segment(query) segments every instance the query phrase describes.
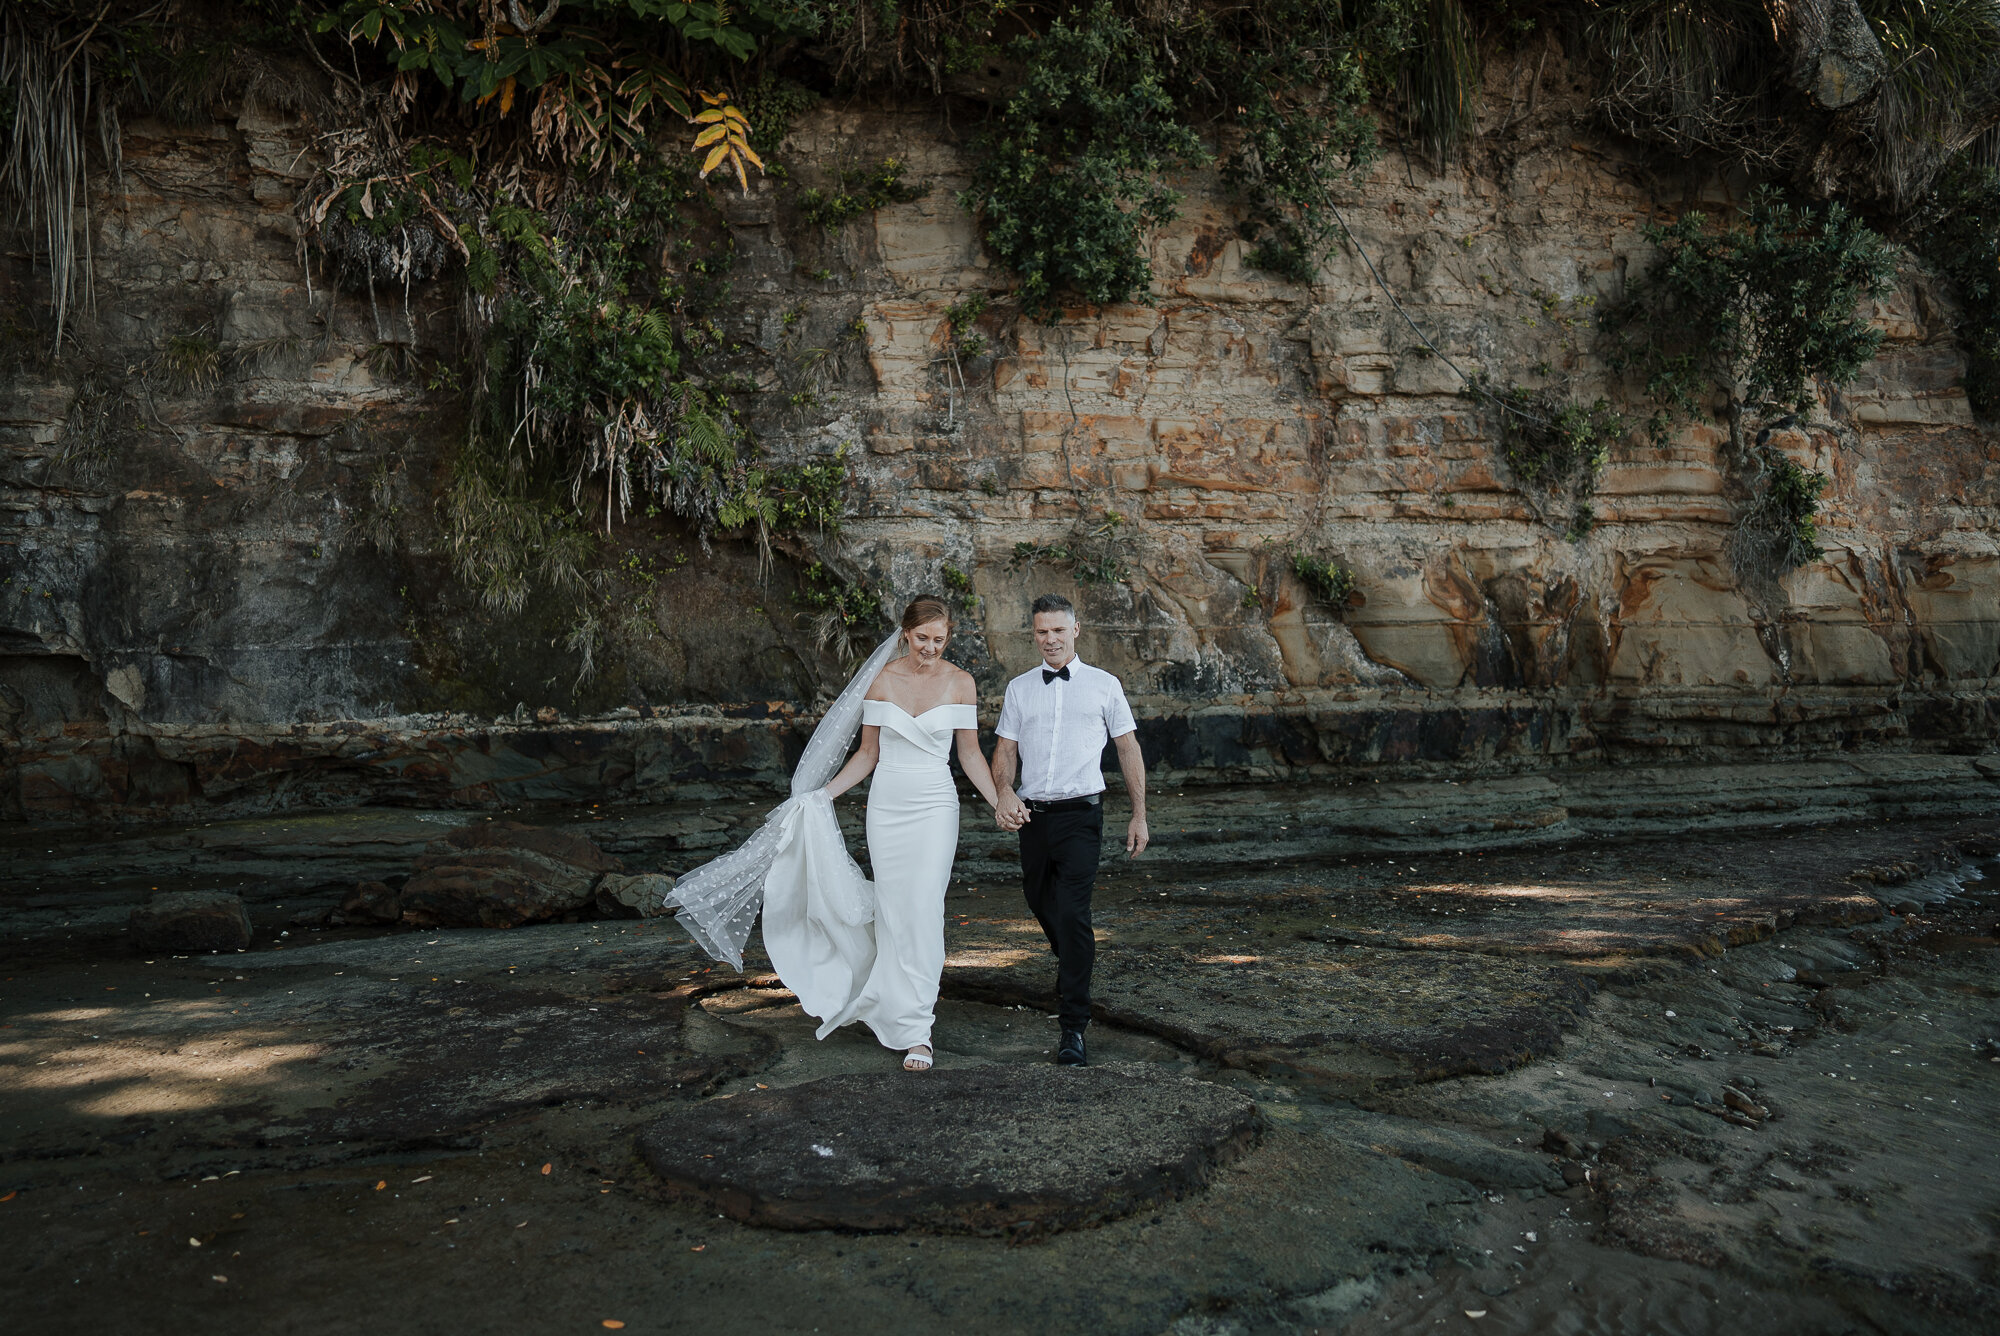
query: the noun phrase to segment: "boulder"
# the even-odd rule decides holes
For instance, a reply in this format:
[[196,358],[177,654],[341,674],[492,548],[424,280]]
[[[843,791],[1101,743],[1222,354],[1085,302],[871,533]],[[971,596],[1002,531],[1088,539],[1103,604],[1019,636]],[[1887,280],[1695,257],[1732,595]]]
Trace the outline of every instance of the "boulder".
[[158,894],[147,904],[133,909],[128,927],[134,944],[143,951],[177,953],[232,951],[248,948],[252,937],[252,926],[239,895],[217,891],[181,891]]
[[1877,88],[1889,72],[1889,64],[1873,26],[1855,0],[1828,0],[1826,4],[1809,7],[1802,13],[1799,35],[1803,40],[1797,55],[1799,82],[1819,105],[1832,111],[1855,104]]
[[901,1072],[845,1075],[707,1101],[668,1114],[639,1134],[638,1150],[671,1190],[747,1223],[788,1229],[923,1230],[1020,1238],[1100,1222],[1203,1187],[1216,1166],[1236,1158],[1254,1142],[1259,1122],[1252,1101],[1234,1090],[1139,1064],[1064,1068],[1039,1063],[936,1070],[916,1079]]
[[401,916],[401,897],[397,891],[382,881],[365,881],[360,883],[343,899],[338,912],[343,922],[351,924],[382,923],[395,923]]
[[664,897],[673,890],[677,880],[671,875],[652,873],[630,875],[607,873],[597,882],[594,898],[597,910],[606,917],[623,918],[646,918],[665,914]]
[[622,871],[622,865],[584,837],[563,831],[493,820],[459,828],[428,846],[400,895],[402,921],[421,927],[461,926],[510,927],[557,917],[592,906],[595,883],[604,873]]

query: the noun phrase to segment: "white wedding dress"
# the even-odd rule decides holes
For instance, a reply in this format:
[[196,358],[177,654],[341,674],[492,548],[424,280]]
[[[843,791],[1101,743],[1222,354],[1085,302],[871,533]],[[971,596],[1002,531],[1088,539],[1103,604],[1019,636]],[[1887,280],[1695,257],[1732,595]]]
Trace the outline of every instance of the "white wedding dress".
[[[866,700],[862,723],[880,727],[880,755],[870,780],[866,827],[876,895],[873,958],[847,1004],[832,1014],[806,1009],[823,1018],[819,1038],[854,1020],[865,1022],[885,1047],[902,1050],[929,1044],[944,957],[943,903],[959,832],[959,800],[948,762],[956,729],[978,727],[974,705],[944,704],[913,717],[891,701]],[[773,936],[774,921],[768,909],[771,886],[768,882],[764,940],[775,967],[794,943]],[[827,983],[839,981],[838,967]]]
[[[742,968],[741,950],[761,906],[765,948],[779,976],[797,996],[804,1011],[820,1020],[819,1038],[854,1020],[866,1023],[885,1047],[902,1050],[928,1043],[944,958],[943,897],[956,849],[959,803],[948,761],[956,729],[978,726],[972,705],[940,705],[915,718],[890,702],[863,699],[900,639],[894,635],[875,651],[822,719],[793,775],[792,795],[743,846],[681,877],[665,902],[708,954]],[[824,787],[845,761],[854,733],[863,722],[881,728],[879,757],[868,788],[867,839],[876,878],[870,883],[848,853]]]

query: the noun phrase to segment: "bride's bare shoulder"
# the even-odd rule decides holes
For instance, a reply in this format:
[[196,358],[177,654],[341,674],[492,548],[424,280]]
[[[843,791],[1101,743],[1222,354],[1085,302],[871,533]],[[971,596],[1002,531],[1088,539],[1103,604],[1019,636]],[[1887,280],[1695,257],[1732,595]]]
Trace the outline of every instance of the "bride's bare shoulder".
[[978,701],[976,681],[970,673],[954,665],[952,669],[954,675],[951,679],[948,698],[948,703],[954,704],[977,705]]
[[895,699],[889,689],[889,684],[894,677],[900,676],[898,670],[900,661],[892,660],[879,671],[865,695],[864,699],[895,703]]

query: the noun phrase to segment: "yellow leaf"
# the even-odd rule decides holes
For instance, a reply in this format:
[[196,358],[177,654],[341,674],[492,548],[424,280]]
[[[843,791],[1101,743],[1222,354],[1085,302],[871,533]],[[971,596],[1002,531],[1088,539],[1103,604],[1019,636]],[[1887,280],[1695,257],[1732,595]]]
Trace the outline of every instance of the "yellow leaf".
[[766,170],[761,158],[751,149],[747,143],[741,143],[737,145],[739,153],[762,172]]
[[723,114],[729,119],[748,128],[749,124],[747,117],[734,105],[729,105],[722,108]]
[[700,178],[704,179],[729,156],[730,147],[726,142],[715,146],[706,159],[702,168],[698,174]]
[[717,95],[704,92],[698,92],[701,99],[710,106],[717,106],[727,101],[727,94]]
[[516,80],[512,77],[508,77],[503,82],[499,90],[500,98],[500,113],[503,117],[510,112],[516,89]]
[[724,138],[728,132],[728,127],[724,125],[713,125],[703,130],[693,141],[692,149],[697,150],[708,146]]
[[725,122],[727,117],[720,111],[714,110],[708,110],[697,114],[691,119],[698,123],[709,124]]
[[747,194],[748,190],[747,174],[745,170],[743,159],[740,155],[732,155],[730,160],[735,169],[743,193]]

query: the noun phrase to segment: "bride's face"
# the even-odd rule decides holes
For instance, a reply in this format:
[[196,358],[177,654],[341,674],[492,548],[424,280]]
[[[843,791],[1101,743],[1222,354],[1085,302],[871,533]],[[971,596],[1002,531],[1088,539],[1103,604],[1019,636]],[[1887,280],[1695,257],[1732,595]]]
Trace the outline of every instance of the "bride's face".
[[949,640],[949,623],[942,618],[918,625],[904,634],[911,653],[921,667],[928,667],[939,661]]

